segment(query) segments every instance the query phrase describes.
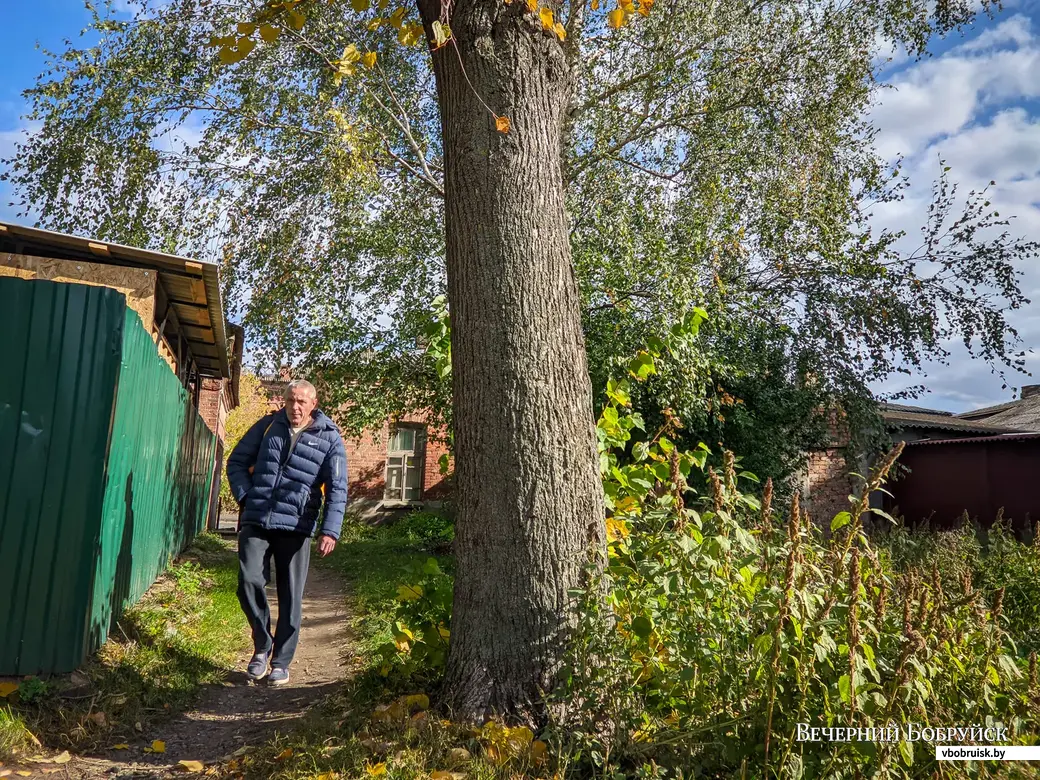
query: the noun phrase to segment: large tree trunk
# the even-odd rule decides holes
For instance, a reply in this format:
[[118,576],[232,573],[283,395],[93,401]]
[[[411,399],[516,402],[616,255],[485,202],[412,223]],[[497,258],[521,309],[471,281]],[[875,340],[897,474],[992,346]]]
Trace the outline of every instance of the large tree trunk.
[[[569,590],[581,586],[590,548],[603,547],[603,505],[597,466],[592,400],[576,279],[572,269],[561,162],[560,136],[571,87],[561,41],[544,29],[522,0],[456,0],[450,10],[450,27],[455,40],[434,53],[444,143],[447,270],[451,317],[457,497],[455,593],[445,692],[456,717],[477,721],[492,714],[529,722],[542,716],[542,694],[554,688],[574,609]],[[443,18],[439,0],[418,0],[426,25]],[[486,104],[511,121],[509,133],[500,133]]]

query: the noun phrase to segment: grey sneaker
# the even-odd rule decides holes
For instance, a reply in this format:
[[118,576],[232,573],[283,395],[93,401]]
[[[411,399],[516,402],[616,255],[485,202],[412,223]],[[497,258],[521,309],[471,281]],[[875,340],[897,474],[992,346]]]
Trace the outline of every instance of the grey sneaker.
[[267,673],[269,653],[255,653],[252,657],[247,668],[247,675],[254,680],[261,680]]
[[289,681],[289,674],[287,668],[277,667],[273,667],[267,679],[269,685],[276,686],[286,685]]

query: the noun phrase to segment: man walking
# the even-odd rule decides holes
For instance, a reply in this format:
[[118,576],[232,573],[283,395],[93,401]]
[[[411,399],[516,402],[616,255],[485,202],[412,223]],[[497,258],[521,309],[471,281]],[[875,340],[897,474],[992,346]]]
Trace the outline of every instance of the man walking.
[[[282,685],[289,681],[288,669],[296,649],[301,627],[302,597],[308,571],[312,537],[317,527],[324,493],[324,511],[318,548],[322,558],[333,551],[340,534],[347,498],[347,467],[344,443],[335,424],[317,408],[317,395],[313,384],[303,380],[290,381],[285,393],[283,410],[266,416],[253,425],[227,458],[227,474],[233,496],[240,506],[239,555],[240,564],[238,597],[252,629],[254,654],[247,668],[250,679],[263,679],[270,663],[269,685]],[[270,611],[265,592],[267,563],[271,557],[275,562],[279,616],[273,637],[270,630]]]

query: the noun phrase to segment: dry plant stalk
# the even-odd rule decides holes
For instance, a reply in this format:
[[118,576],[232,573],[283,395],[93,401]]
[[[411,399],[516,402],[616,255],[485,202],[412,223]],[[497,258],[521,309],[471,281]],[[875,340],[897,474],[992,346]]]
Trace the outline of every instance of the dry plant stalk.
[[712,492],[713,502],[713,510],[716,514],[724,507],[724,488],[721,480],[713,467],[709,467],[708,474]]
[[858,546],[852,546],[848,585],[849,595],[848,626],[849,636],[848,646],[849,664],[849,687],[850,703],[849,723],[852,724],[856,713],[856,683],[855,679],[857,650],[861,639],[859,630],[858,613],[859,592],[861,584],[860,555]]
[[772,506],[773,494],[773,483],[771,477],[767,479],[764,489],[761,507],[761,520],[763,528],[768,528],[770,524],[770,518]]
[[681,531],[685,525],[684,502],[683,497],[684,481],[679,466],[679,452],[677,447],[672,448],[670,462],[670,480],[672,487],[672,492],[676,507],[676,515],[677,519],[675,525],[676,531]]

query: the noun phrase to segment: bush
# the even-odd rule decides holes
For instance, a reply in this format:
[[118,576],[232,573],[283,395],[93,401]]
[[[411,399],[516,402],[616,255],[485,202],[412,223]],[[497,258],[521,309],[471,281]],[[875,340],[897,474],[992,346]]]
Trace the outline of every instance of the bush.
[[[669,420],[660,432],[636,443],[630,441],[642,422],[625,413],[627,387],[619,382],[600,421],[602,465],[608,502],[608,561],[604,573],[583,596],[572,654],[557,700],[557,740],[592,764],[633,769],[651,759],[659,766],[700,774],[809,777],[916,776],[936,768],[930,745],[909,741],[815,742],[798,740],[798,725],[872,727],[923,725],[1000,725],[1020,744],[1037,740],[1037,691],[1014,656],[1002,617],[1007,592],[998,589],[989,602],[968,576],[958,581],[943,580],[938,561],[970,568],[975,550],[962,536],[932,537],[930,547],[901,538],[892,555],[882,557],[861,529],[865,498],[822,529],[809,525],[796,497],[781,520],[774,516],[768,484],[761,504],[737,486],[756,478],[737,472],[732,454],[710,466],[707,446],[691,453],[679,453],[669,438],[679,421]],[[688,507],[687,475],[701,471],[711,490]],[[863,496],[878,488],[898,449],[873,477]],[[906,564],[902,573],[893,566],[893,556]]]
[[454,521],[448,514],[427,510],[418,510],[410,513],[398,521],[387,527],[386,534],[389,538],[398,538],[412,543],[416,543],[433,548],[439,548],[450,544],[454,539]]

